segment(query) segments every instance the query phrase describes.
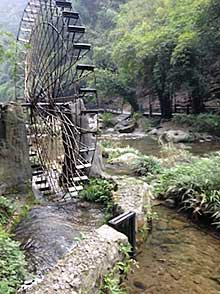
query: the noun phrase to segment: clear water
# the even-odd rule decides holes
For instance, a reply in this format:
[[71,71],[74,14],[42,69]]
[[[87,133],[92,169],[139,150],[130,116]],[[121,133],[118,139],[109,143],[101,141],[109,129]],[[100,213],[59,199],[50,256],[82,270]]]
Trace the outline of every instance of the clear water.
[[220,240],[217,236],[213,236],[207,232],[203,231],[199,228],[187,221],[185,217],[177,213],[162,206],[154,207],[159,219],[153,222],[153,230],[144,246],[143,251],[136,257],[140,267],[128,276],[128,280],[126,283],[128,294],[142,294],[144,293],[151,294],[215,294],[220,293]]
[[[121,147],[124,147],[129,146],[135,148],[141,152],[142,153],[147,155],[151,155],[158,156],[159,152],[161,148],[157,141],[149,136],[147,136],[147,137],[135,139],[120,139],[120,143]],[[196,155],[200,155],[206,153],[214,152],[216,151],[220,151],[220,142],[206,142],[200,143],[196,142],[198,143],[189,143],[185,144],[188,149],[189,147],[189,151]]]
[[[187,220],[185,216],[179,214],[173,210],[160,206],[155,206],[154,209],[158,216],[158,220],[153,220],[153,229],[147,241],[144,245],[141,252],[137,257],[139,268],[135,268],[133,272],[129,274],[126,284],[127,293],[132,294],[214,294],[220,293],[220,241],[219,236],[210,234],[208,231],[204,231]],[[130,146],[135,148],[147,155],[159,156],[160,147],[156,141],[149,137],[133,140],[120,140],[121,146]],[[191,149],[189,150],[196,155],[200,155],[214,151],[220,151],[220,144],[211,142],[187,144]]]

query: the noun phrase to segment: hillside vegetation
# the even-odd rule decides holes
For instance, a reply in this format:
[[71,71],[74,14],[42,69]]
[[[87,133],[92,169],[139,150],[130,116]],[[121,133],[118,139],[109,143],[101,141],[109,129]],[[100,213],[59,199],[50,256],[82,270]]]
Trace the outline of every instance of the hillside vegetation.
[[[184,93],[191,105],[192,112],[197,114],[204,111],[204,101],[220,98],[220,72],[219,67],[220,45],[220,2],[216,0],[183,0],[179,1],[169,0],[114,0],[110,1],[98,0],[73,0],[74,8],[81,13],[83,21],[87,26],[87,37],[93,44],[93,51],[91,57],[98,68],[97,73],[97,85],[102,102],[109,103],[114,106],[114,101],[118,101],[119,96],[121,100],[129,102],[135,111],[139,110],[146,99],[158,100],[161,111],[163,117],[170,118],[172,114],[172,98],[179,93]],[[8,2],[4,0],[0,2],[0,27],[15,34],[17,29],[22,10],[27,2],[23,0]],[[0,71],[0,100],[6,100],[12,97],[12,71],[7,62],[3,62]]]
[[135,111],[138,110],[138,97],[150,96],[154,99],[159,99],[160,106],[163,117],[170,117],[172,113],[172,97],[180,91],[184,91],[191,103],[193,113],[201,113],[204,109],[204,101],[215,98],[220,98],[219,84],[220,80],[219,70],[220,14],[220,2],[216,0],[184,0],[180,1],[166,0],[140,0],[118,1],[86,1],[77,1],[77,7],[82,13],[84,20],[90,28],[90,35],[95,45],[93,57],[99,69],[98,74],[98,85],[102,97],[110,98],[119,95],[131,103]]

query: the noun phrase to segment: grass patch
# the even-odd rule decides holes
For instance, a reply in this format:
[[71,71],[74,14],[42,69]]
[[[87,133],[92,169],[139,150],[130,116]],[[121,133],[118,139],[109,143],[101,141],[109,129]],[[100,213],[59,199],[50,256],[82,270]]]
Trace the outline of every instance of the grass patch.
[[90,179],[84,190],[81,191],[79,195],[82,200],[86,200],[86,201],[99,203],[104,205],[108,211],[112,206],[112,202],[113,190],[115,189],[115,185],[110,181],[103,179]]
[[15,211],[15,207],[11,200],[7,199],[6,197],[0,196],[0,225],[7,225],[12,217]]
[[18,289],[23,282],[27,273],[25,269],[26,267],[25,257],[23,252],[20,248],[18,242],[15,242],[9,232],[12,232],[16,225],[20,222],[22,218],[26,217],[31,206],[35,204],[36,201],[31,192],[27,192],[26,196],[20,196],[19,200],[17,196],[17,191],[12,190],[13,194],[11,194],[6,197],[0,196],[0,293],[7,294],[16,293]]
[[0,257],[1,255],[0,264],[0,293],[8,294],[15,293],[24,280],[26,273],[25,268],[26,264],[25,260],[24,255],[20,249],[19,244],[11,239],[9,235],[4,230],[0,225]]
[[169,198],[173,198],[178,205],[180,205],[181,209],[190,212],[193,216],[198,217],[202,216],[208,218],[215,227],[220,228],[220,177],[218,176],[220,173],[220,153],[215,153],[205,158],[195,158],[192,163],[187,163],[171,168],[162,170],[160,175],[158,176],[154,190],[158,197],[164,199]]
[[100,118],[102,122],[104,128],[109,128],[114,126],[113,119],[113,114],[106,112],[105,112],[101,114]]
[[123,256],[123,261],[118,261],[108,274],[105,275],[103,280],[103,284],[100,290],[100,294],[125,294],[127,293],[126,289],[124,289],[121,283],[123,275],[125,278],[126,276],[130,270],[131,266],[134,264],[136,265],[135,261],[131,259],[130,258],[131,246],[128,244],[120,244],[120,252]]
[[164,168],[168,168],[173,167],[179,164],[190,163],[193,161],[194,157],[189,151],[181,148],[177,148],[173,143],[169,143],[167,144],[162,144],[162,146],[160,152],[160,162],[162,167]]
[[112,181],[110,181],[103,179],[90,179],[84,189],[79,194],[81,200],[98,203],[102,204],[104,207],[104,213],[103,224],[107,223],[110,218],[111,218],[114,205],[112,197],[113,197],[113,191],[115,190],[116,186]]
[[195,131],[200,132],[207,132],[214,135],[219,136],[220,136],[220,115],[214,114],[206,114],[192,115],[180,114],[182,115],[178,115],[174,116],[173,121],[174,123],[182,125],[186,125],[193,128]]
[[144,176],[150,174],[155,174],[160,172],[161,171],[161,167],[159,161],[159,160],[152,156],[145,156],[143,155],[136,159],[133,165],[133,171],[135,175],[140,176]]

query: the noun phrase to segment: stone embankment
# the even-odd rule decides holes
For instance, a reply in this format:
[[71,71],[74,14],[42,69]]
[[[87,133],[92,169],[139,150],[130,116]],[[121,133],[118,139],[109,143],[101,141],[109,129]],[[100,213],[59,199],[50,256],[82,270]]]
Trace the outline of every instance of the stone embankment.
[[120,245],[128,242],[126,236],[116,231],[107,225],[103,225],[102,227],[87,235],[81,240],[79,240],[72,250],[61,260],[57,264],[41,281],[37,281],[30,287],[24,285],[20,290],[19,293],[42,294],[87,294],[98,294],[102,285],[103,278],[114,266],[117,262],[123,259],[123,255],[120,250]]
[[[116,231],[107,225],[104,225],[97,229],[82,235],[72,248],[43,278],[28,285],[28,281],[20,290],[19,293],[26,294],[98,294],[102,285],[104,277],[114,266],[118,261],[122,261],[124,257],[121,251],[121,244],[127,244],[128,241],[126,236]],[[123,177],[115,177],[114,179],[118,186],[118,191],[114,193],[114,200],[119,212],[134,211],[137,217],[136,230],[145,224],[145,217],[150,208],[150,195],[148,185],[141,180],[125,176]]]
[[123,177],[115,177],[114,180],[118,186],[118,190],[114,194],[114,201],[117,205],[120,210],[124,212],[128,211],[132,211],[136,213],[136,232],[139,227],[143,226],[145,221],[145,216],[150,213],[151,206],[151,202],[152,196],[148,184],[144,182],[140,179],[137,179],[133,177],[121,176]]

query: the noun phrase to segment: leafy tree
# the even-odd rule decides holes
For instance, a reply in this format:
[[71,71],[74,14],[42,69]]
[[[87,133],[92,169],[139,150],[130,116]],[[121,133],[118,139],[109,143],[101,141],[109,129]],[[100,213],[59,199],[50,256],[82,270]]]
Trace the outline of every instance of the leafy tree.
[[15,88],[14,81],[15,58],[15,42],[12,34],[4,32],[0,32],[0,101],[4,101],[13,100],[14,98],[14,86]]
[[[153,90],[157,95],[160,101],[162,117],[171,117],[171,95],[181,87],[184,87],[192,101],[193,110],[196,114],[203,110],[203,99],[208,92],[208,86],[206,68],[213,57],[219,54],[219,33],[213,33],[219,31],[219,20],[216,24],[212,19],[214,14],[214,19],[219,19],[220,13],[219,2],[214,0],[184,0],[180,1],[166,0],[159,0],[155,1],[149,0],[129,0],[121,9],[118,15],[116,28],[113,33],[114,46],[113,57],[119,66],[119,70],[123,71],[128,78],[128,82],[132,76],[138,85],[141,79],[145,82],[145,86]],[[208,34],[211,29],[212,35]]]

